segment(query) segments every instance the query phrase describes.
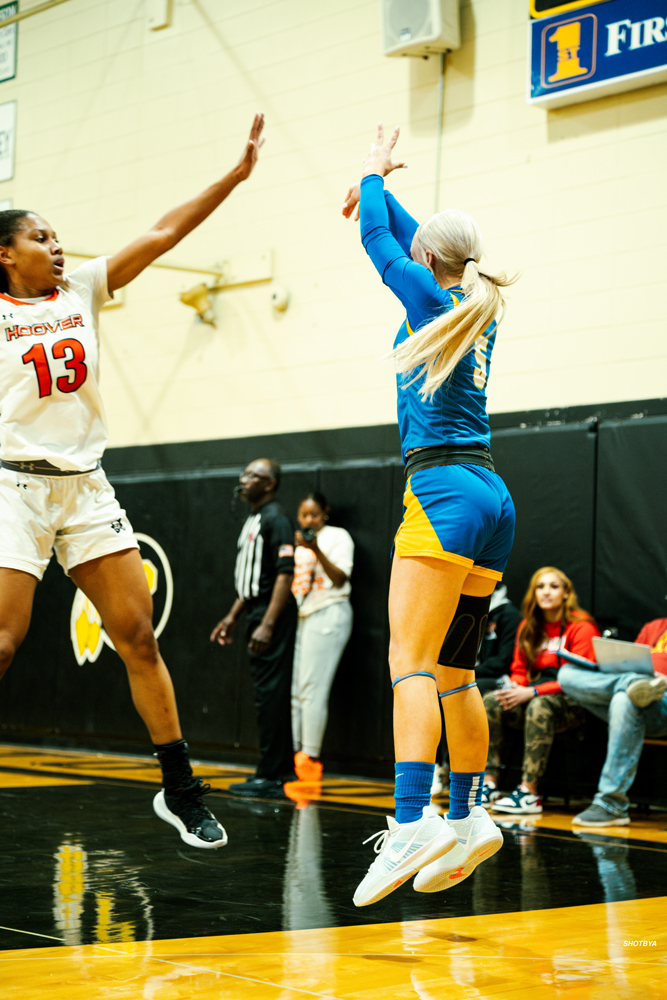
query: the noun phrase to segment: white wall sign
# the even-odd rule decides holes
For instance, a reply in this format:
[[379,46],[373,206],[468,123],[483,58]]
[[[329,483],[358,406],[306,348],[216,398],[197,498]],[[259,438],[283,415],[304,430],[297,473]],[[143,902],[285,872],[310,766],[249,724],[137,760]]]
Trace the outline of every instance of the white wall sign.
[[0,181],[11,180],[14,174],[14,160],[17,101],[11,101],[0,105]]
[[[17,30],[19,25],[15,23],[5,28],[0,27],[0,83],[13,79],[16,75]],[[18,1],[0,5],[0,23],[18,13]]]

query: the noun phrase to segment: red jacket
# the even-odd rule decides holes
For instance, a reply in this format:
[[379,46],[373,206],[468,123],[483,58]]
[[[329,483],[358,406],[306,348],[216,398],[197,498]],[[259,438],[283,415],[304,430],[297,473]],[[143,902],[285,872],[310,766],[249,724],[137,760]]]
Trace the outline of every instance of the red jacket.
[[642,627],[635,642],[650,645],[654,672],[667,675],[667,618],[660,618],[647,623]]
[[[538,654],[529,674],[524,653],[519,646],[518,638],[525,620],[519,626],[511,670],[511,680],[521,686],[534,686],[538,695],[556,694],[562,692],[557,676],[558,669],[564,661],[559,662],[556,654],[561,638],[561,623],[543,623],[547,638],[542,649]],[[592,642],[593,637],[601,634],[599,628],[589,617],[569,622],[562,635],[564,649],[590,660],[596,660]]]

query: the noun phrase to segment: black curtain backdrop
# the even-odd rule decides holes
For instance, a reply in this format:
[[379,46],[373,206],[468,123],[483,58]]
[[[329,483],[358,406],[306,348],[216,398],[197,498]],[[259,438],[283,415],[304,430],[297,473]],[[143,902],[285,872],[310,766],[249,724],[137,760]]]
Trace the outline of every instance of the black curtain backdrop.
[[[392,537],[400,520],[403,478],[395,426],[110,450],[104,465],[135,528],[156,540],[167,554],[174,576],[174,605],[160,644],[176,686],[184,733],[198,756],[244,762],[255,760],[257,738],[243,632],[229,648],[211,645],[208,634],[234,600],[232,579],[237,535],[247,510],[240,501],[232,511],[232,490],[243,467],[253,459],[265,455],[283,462],[283,480],[278,498],[293,518],[300,499],[311,489],[324,491],[333,508],[332,523],[347,527],[357,544],[353,583],[354,631],[335,681],[323,757],[328,770],[371,775],[392,774],[391,694],[387,666],[388,631],[386,610]],[[519,605],[531,574],[541,565],[558,565],[572,578],[582,604],[605,625],[617,625],[622,637],[633,638],[643,622],[667,613],[667,515],[664,502],[667,474],[661,458],[667,438],[667,404],[663,400],[560,412],[502,414],[492,419],[495,465],[513,493],[518,515],[516,541],[506,577],[511,598]],[[149,747],[143,726],[132,705],[123,665],[109,647],[93,663],[77,664],[69,634],[74,587],[53,560],[37,593],[30,632],[0,688],[0,734],[4,740],[139,751]],[[155,596],[158,614],[165,598],[160,588]]]
[[619,627],[619,637],[634,640],[643,623],[655,618],[667,617],[667,469],[664,460],[667,438],[667,418],[655,416],[601,424],[599,435],[596,552],[596,609],[601,619],[613,622]]
[[571,578],[583,608],[591,609],[594,603],[593,562],[595,511],[596,424],[577,422],[571,424],[498,430],[493,435],[492,448],[496,469],[504,479],[514,500],[517,517],[517,530],[515,543],[505,578],[511,599],[519,607],[531,575],[537,568],[549,565],[558,567]]

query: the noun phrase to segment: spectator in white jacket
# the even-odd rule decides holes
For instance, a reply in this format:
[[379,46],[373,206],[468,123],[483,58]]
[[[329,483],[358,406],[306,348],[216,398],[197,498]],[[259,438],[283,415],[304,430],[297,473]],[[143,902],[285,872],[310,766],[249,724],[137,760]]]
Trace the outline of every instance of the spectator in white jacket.
[[319,492],[311,492],[300,502],[297,515],[300,528],[295,535],[295,574],[292,588],[299,607],[292,687],[292,726],[295,754],[295,769],[298,777],[305,781],[320,781],[322,774],[320,752],[328,717],[328,700],[334,677],[352,629],[352,611],[350,603],[350,576],[353,568],[354,542],[346,529],[328,525],[330,508],[325,497]]

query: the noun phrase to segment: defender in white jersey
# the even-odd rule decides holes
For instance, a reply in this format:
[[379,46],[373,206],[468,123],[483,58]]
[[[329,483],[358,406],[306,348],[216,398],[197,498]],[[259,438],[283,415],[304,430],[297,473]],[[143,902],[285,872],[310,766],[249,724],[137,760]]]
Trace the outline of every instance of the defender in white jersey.
[[193,776],[181,731],[171,678],[158,650],[152,626],[152,602],[132,528],[102,470],[101,461],[108,437],[104,409],[99,389],[98,313],[106,301],[208,217],[253,170],[262,141],[263,115],[256,114],[246,148],[237,166],[197,197],[166,214],[150,231],[113,256],[90,260],[65,277],[63,253],[53,228],[36,213],[20,210],[0,211],[0,675],[4,674],[28,629],[35,589],[54,551],[61,566],[98,609],[106,630],[127,667],[133,700],[148,729],[163,771],[163,787],[153,801],[156,814],[177,829],[186,844],[213,849],[227,844],[226,832],[201,799],[209,787]]

